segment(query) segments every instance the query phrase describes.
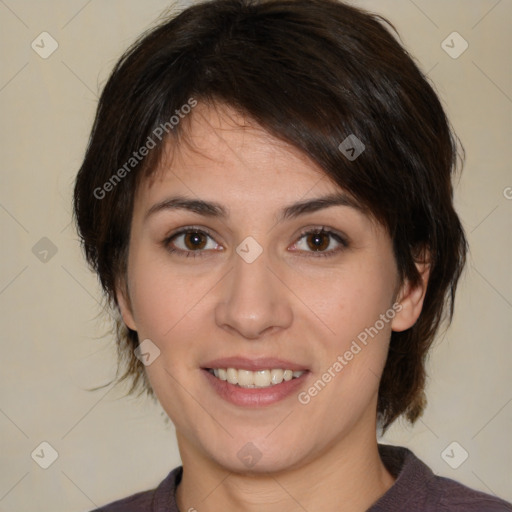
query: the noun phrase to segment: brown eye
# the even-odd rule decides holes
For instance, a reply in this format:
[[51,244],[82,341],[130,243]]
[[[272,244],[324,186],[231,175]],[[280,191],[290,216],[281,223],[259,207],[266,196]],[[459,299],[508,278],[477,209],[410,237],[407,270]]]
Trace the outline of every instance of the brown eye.
[[330,242],[330,235],[323,233],[312,233],[307,236],[307,243],[309,248],[313,251],[324,251],[329,246]]
[[174,234],[163,241],[163,246],[171,253],[181,256],[191,257],[203,256],[210,250],[222,250],[221,246],[218,245],[209,233],[198,229],[192,229],[188,228]]
[[345,238],[339,233],[322,228],[318,228],[303,232],[299,239],[294,245],[292,250],[301,253],[305,256],[323,256],[327,257],[336,255],[348,247],[349,245]]
[[207,237],[203,233],[197,232],[187,232],[184,236],[184,244],[188,250],[198,250],[202,249],[206,246],[207,242]]

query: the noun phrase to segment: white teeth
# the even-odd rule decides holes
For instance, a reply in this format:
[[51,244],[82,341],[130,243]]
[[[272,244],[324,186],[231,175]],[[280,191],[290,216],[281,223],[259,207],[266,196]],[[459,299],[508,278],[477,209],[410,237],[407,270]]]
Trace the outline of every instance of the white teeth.
[[225,369],[219,368],[210,371],[214,376],[231,384],[246,388],[262,388],[271,386],[300,377],[305,371],[293,371],[289,369],[266,369],[253,371],[242,369],[229,368]]
[[274,369],[272,370],[271,371],[271,383],[273,384],[277,384],[281,383],[283,379],[284,371],[280,369]]
[[238,382],[238,372],[237,370],[232,368],[228,368],[227,371],[227,381],[231,384],[237,384]]
[[[254,383],[253,372],[246,370],[238,370],[238,382],[237,382],[241,387],[246,386],[253,385]],[[229,371],[231,369],[228,369],[228,373]]]
[[270,370],[262,370],[254,372],[253,373],[253,378],[255,387],[266,387],[270,385],[271,383]]

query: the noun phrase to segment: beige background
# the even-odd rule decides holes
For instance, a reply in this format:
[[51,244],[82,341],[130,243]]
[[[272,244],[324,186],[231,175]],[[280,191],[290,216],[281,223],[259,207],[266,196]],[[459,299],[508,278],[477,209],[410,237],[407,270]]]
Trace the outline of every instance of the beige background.
[[[115,349],[105,320],[98,316],[100,295],[95,277],[86,269],[70,219],[72,183],[82,157],[93,118],[98,93],[120,53],[169,6],[168,0],[46,0],[0,0],[0,40],[2,51],[0,90],[2,153],[1,164],[0,219],[2,230],[2,263],[0,273],[0,303],[2,322],[2,358],[0,378],[0,512],[85,511],[157,484],[179,461],[172,426],[164,424],[159,407],[141,399],[123,398],[124,389],[108,387],[93,393],[84,390],[107,382],[115,370]],[[512,274],[511,270],[512,222],[511,124],[512,96],[510,63],[512,0],[369,0],[354,3],[386,15],[400,31],[404,42],[435,84],[455,128],[467,149],[467,163],[455,197],[471,246],[470,261],[460,287],[454,323],[434,350],[430,363],[429,406],[424,417],[412,429],[398,423],[386,436],[385,441],[409,446],[438,474],[452,477],[472,487],[512,500],[512,395],[511,378]],[[452,469],[441,457],[442,450],[456,440],[470,455],[458,469]],[[470,44],[460,58],[452,59],[441,47],[441,42],[455,30]],[[60,454],[46,471],[36,464],[30,454],[45,440]],[[30,46],[42,31],[49,31],[60,47],[44,60]],[[45,262],[40,261],[31,249],[43,237],[50,239],[58,251]]]

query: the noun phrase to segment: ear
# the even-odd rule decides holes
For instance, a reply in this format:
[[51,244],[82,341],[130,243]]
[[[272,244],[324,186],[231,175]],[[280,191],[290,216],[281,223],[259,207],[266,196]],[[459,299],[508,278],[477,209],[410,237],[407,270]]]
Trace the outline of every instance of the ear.
[[396,302],[400,304],[401,308],[396,314],[391,323],[392,330],[397,332],[406,330],[414,325],[421,313],[426,292],[430,273],[430,262],[428,257],[423,257],[420,262],[416,262],[416,266],[421,277],[420,281],[417,286],[412,286],[409,281],[404,282],[397,295]]
[[129,292],[127,284],[124,280],[116,285],[116,298],[119,309],[124,322],[128,328],[132,330],[137,331],[136,325],[129,296]]

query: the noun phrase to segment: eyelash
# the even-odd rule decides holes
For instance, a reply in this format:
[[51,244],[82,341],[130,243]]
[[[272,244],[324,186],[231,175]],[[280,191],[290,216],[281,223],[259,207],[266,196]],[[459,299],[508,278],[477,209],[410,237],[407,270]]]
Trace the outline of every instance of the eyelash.
[[[304,257],[331,257],[336,255],[348,247],[349,245],[346,239],[336,232],[328,230],[324,227],[318,228],[318,227],[303,231],[299,237],[296,243],[308,235],[326,235],[332,237],[342,246],[334,250],[327,251],[304,251],[310,254]],[[165,239],[162,244],[167,251],[182,257],[205,257],[205,250],[189,251],[185,251],[181,249],[176,249],[171,246],[171,242],[176,238],[182,235],[190,233],[195,233],[205,235],[213,239],[213,235],[206,230],[191,226],[174,233]],[[297,252],[301,252],[299,249]]]

